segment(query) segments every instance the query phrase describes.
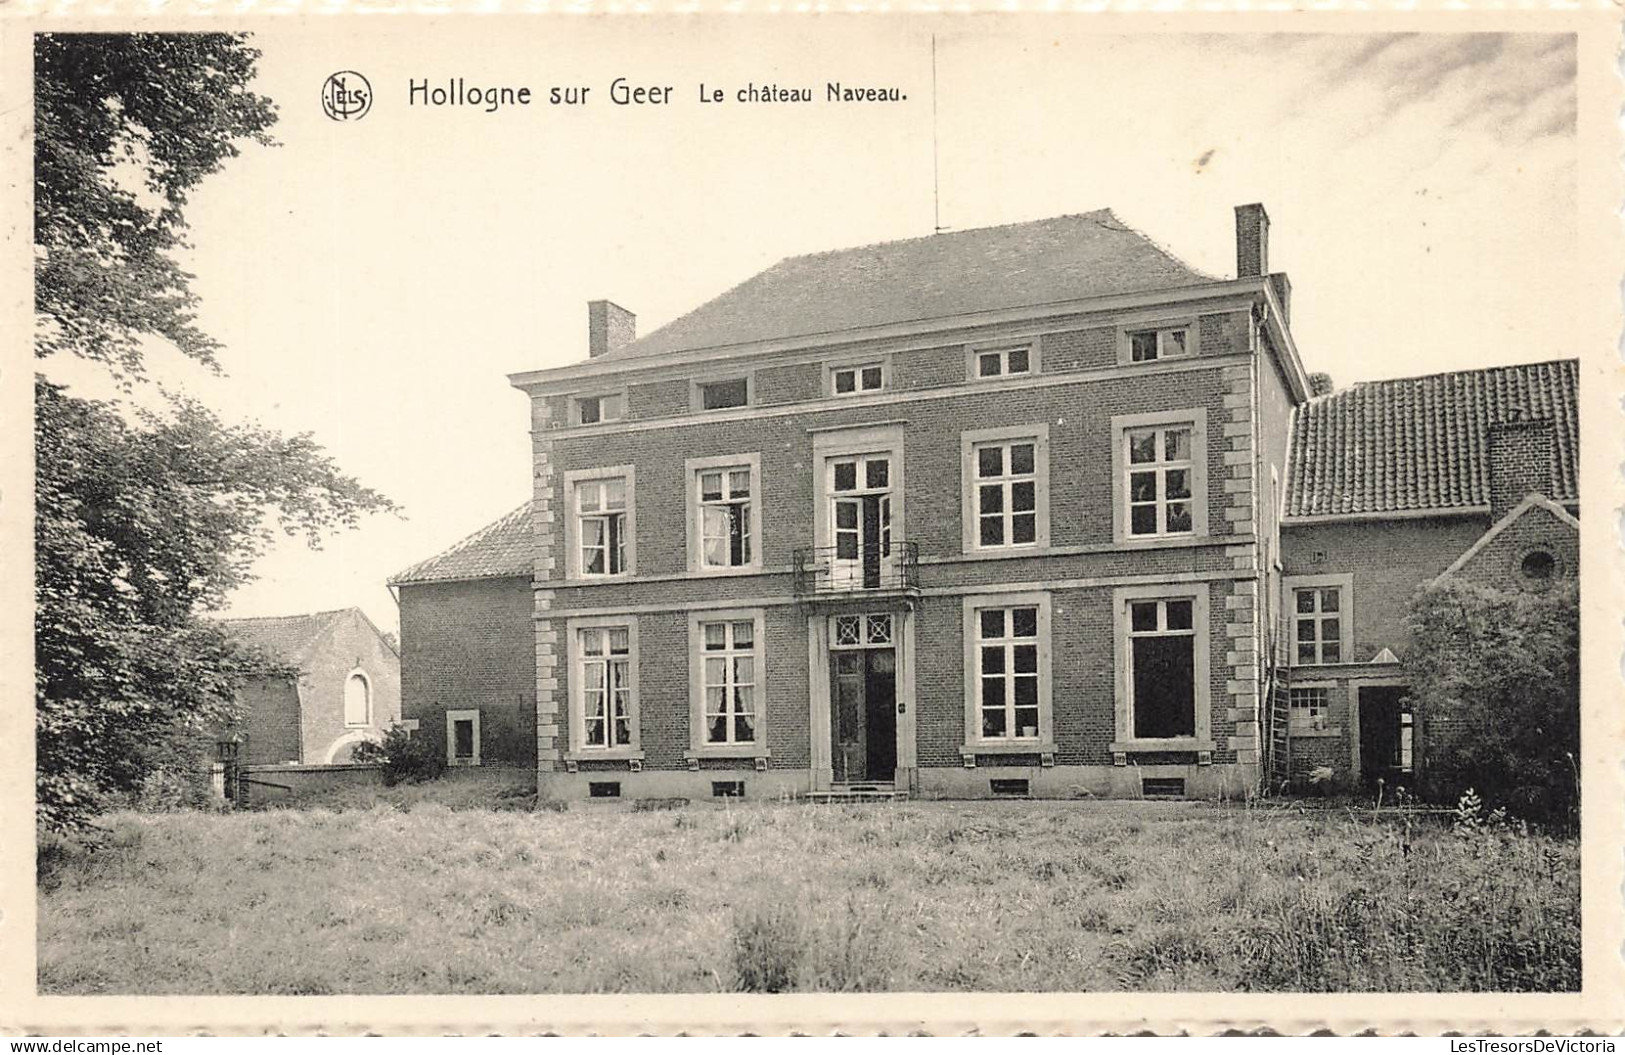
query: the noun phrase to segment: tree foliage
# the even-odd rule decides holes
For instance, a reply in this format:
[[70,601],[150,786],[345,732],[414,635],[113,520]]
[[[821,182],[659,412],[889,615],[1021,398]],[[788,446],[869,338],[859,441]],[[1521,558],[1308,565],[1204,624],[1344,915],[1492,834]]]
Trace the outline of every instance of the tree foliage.
[[1579,801],[1579,617],[1577,584],[1565,581],[1543,590],[1504,590],[1450,579],[1417,592],[1409,619],[1413,636],[1411,693],[1422,722],[1426,791],[1439,800],[1452,802],[1468,788],[1476,789],[1486,803],[1532,820],[1567,826],[1577,821]]
[[238,152],[242,139],[270,143],[267,131],[276,118],[273,103],[249,88],[259,54],[241,34],[96,34],[48,33],[35,36],[35,203],[36,355],[66,352],[102,362],[124,374],[141,373],[143,336],[162,337],[188,356],[212,365],[218,344],[199,329],[188,275],[172,254],[186,245],[184,211],[190,190]]
[[[307,434],[287,438],[257,427],[226,424],[197,402],[171,394],[165,411],[140,411],[74,396],[62,387],[36,377],[36,595],[37,819],[49,831],[76,831],[113,797],[135,790],[146,776],[166,766],[195,766],[203,732],[231,718],[235,691],[247,675],[276,671],[276,660],[244,648],[202,617],[252,576],[252,565],[280,531],[311,543],[393,504],[340,471]],[[199,328],[188,275],[172,255],[185,246],[183,208],[192,189],[249,141],[267,142],[273,104],[249,90],[258,54],[240,34],[62,34],[36,36],[36,355],[67,353],[101,363],[126,383],[141,378],[145,347],[155,338],[212,367],[218,345]]]

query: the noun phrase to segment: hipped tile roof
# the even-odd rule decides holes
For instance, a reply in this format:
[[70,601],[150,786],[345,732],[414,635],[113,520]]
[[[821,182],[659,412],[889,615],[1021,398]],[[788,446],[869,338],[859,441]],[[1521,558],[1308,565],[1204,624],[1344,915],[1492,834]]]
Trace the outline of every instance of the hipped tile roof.
[[1578,500],[1578,360],[1560,360],[1363,383],[1310,401],[1295,410],[1290,443],[1286,516],[1308,516],[1437,511],[1489,506],[1488,436],[1491,425],[1519,419],[1552,422],[1554,454],[1548,497],[1560,501]]
[[388,581],[392,585],[522,576],[530,579],[534,565],[534,543],[532,531],[532,504],[528,502],[503,517],[465,538],[443,552],[411,566],[391,577]]
[[961,231],[787,258],[674,321],[625,346],[600,356],[599,361],[640,357],[961,315],[980,311],[1037,306],[1096,296],[1185,287],[1219,280],[1190,267],[1105,209],[1029,222]]

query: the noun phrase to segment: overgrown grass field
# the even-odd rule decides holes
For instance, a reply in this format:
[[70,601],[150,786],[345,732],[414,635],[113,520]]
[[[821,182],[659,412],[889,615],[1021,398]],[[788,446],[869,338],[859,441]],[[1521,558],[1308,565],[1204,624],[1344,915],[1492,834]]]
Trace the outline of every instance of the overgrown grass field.
[[113,815],[102,848],[42,856],[38,946],[42,993],[498,993],[845,990],[1571,990],[1579,986],[1579,843],[1495,828],[1375,821],[1352,812],[1227,807],[1188,803],[923,802],[842,807],[759,804],[633,812],[626,803],[580,805],[566,812],[491,809],[492,797],[467,796],[456,810],[419,791],[361,809],[276,810],[233,814]]

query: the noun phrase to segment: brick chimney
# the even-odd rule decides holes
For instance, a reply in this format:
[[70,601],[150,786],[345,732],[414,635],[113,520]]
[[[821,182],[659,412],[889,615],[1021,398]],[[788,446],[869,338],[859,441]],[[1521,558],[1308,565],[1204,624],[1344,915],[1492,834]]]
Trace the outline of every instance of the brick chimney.
[[1237,278],[1262,277],[1268,274],[1268,244],[1269,220],[1263,205],[1258,203],[1235,206]]
[[596,357],[615,350],[633,342],[636,337],[636,315],[608,300],[589,301],[589,357]]
[[1555,455],[1553,423],[1549,420],[1530,420],[1523,408],[1510,408],[1504,420],[1490,423],[1488,434],[1488,464],[1490,487],[1490,514],[1492,521],[1499,519],[1531,493],[1551,496]]

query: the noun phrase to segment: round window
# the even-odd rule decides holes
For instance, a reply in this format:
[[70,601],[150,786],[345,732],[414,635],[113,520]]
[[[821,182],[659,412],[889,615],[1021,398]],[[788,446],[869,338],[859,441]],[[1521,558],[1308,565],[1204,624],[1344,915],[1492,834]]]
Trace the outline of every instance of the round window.
[[1543,550],[1534,550],[1524,556],[1521,563],[1521,571],[1525,578],[1538,581],[1550,580],[1556,571],[1556,561],[1552,554]]

